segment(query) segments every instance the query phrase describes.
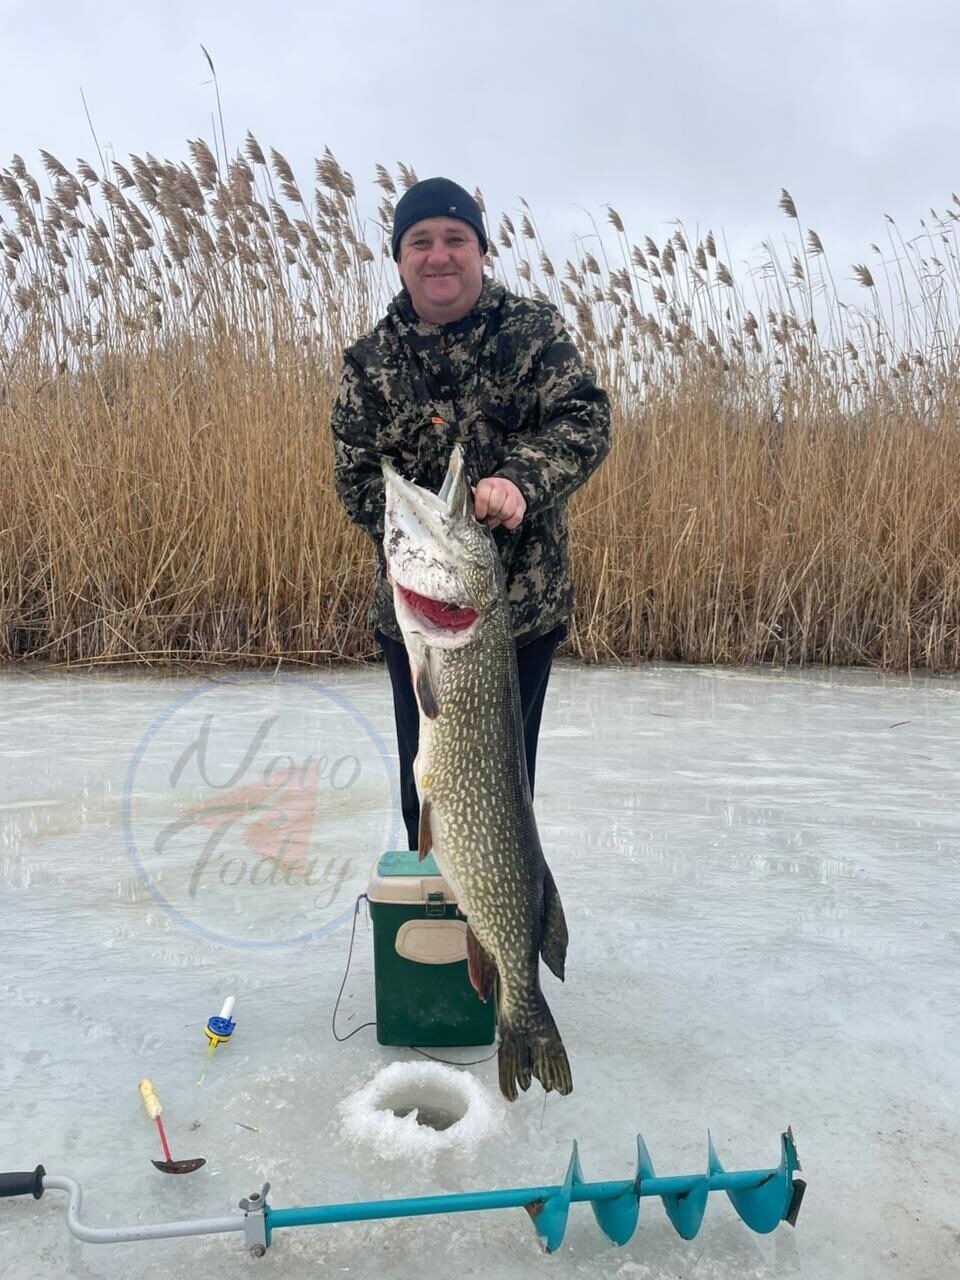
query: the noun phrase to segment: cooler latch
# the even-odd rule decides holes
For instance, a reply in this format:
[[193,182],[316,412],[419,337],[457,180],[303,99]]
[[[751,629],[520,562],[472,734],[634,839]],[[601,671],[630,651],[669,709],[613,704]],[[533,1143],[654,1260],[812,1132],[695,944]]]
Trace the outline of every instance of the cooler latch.
[[429,892],[426,897],[425,913],[427,918],[441,918],[445,916],[445,900],[442,892]]

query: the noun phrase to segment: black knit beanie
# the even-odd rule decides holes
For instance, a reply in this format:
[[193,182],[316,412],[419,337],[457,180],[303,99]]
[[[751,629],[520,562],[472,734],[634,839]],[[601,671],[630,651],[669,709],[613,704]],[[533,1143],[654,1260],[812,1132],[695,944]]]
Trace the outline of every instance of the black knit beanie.
[[401,239],[405,231],[421,220],[433,217],[448,217],[464,221],[474,229],[478,237],[482,254],[487,252],[487,242],[481,211],[475,199],[463,188],[449,179],[438,177],[420,181],[406,191],[397,204],[394,216],[392,236],[392,246],[394,261],[398,260]]

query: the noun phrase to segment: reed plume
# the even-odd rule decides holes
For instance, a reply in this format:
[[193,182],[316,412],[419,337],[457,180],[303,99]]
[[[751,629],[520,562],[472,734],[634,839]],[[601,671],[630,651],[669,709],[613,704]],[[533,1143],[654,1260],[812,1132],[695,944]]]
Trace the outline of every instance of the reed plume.
[[[73,172],[49,152],[41,152],[42,181],[15,155],[0,178],[0,657],[65,663],[318,662],[367,658],[374,650],[365,623],[373,548],[343,517],[333,492],[328,424],[343,347],[375,323],[396,287],[388,236],[395,198],[418,179],[411,165],[375,166],[376,214],[368,215],[351,176],[328,148],[316,161],[313,193],[301,187],[286,157],[248,134],[234,158],[195,138],[180,162],[137,154],[100,172],[81,159]],[[954,207],[923,221],[921,235],[904,237],[888,218],[887,243],[850,268],[864,306],[840,296],[819,234],[803,225],[787,190],[778,199],[797,243],[764,246],[763,260],[740,273],[712,233],[629,237],[619,212],[607,205],[606,227],[559,256],[545,245],[531,208],[491,213],[487,269],[519,292],[554,304],[611,397],[615,422],[612,456],[571,505],[578,603],[566,650],[590,661],[660,659],[706,662],[851,663],[898,669],[956,670],[960,664],[960,436],[957,423],[960,272]]]

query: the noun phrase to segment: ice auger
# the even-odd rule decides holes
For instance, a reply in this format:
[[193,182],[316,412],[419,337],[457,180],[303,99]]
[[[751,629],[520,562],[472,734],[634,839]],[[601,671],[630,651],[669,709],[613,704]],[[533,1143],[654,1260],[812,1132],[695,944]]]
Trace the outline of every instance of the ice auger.
[[636,1229],[641,1198],[659,1197],[674,1228],[685,1239],[694,1238],[700,1227],[710,1192],[725,1191],[738,1216],[757,1233],[770,1233],[783,1221],[794,1226],[806,1185],[796,1174],[801,1169],[791,1129],[782,1135],[780,1165],[770,1169],[735,1172],[725,1171],[709,1138],[706,1173],[658,1177],[642,1137],[638,1137],[635,1177],[623,1181],[588,1182],[583,1179],[576,1142],[562,1183],[558,1185],[283,1209],[274,1208],[267,1203],[268,1184],[240,1202],[241,1215],[126,1227],[93,1228],[80,1222],[82,1195],[80,1185],[70,1177],[47,1174],[41,1164],[30,1172],[0,1174],[0,1198],[30,1194],[39,1199],[48,1189],[68,1192],[67,1223],[73,1235],[87,1243],[110,1243],[240,1231],[252,1255],[263,1256],[279,1228],[518,1207],[526,1209],[547,1251],[552,1253],[562,1243],[571,1202],[589,1201],[601,1230],[618,1246],[627,1243]]

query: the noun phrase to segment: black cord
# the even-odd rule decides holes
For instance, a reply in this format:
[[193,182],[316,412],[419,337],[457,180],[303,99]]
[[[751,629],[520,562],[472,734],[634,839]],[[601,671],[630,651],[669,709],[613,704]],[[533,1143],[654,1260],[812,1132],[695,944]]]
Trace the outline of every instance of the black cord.
[[346,1035],[340,1036],[336,1030],[336,1016],[347,980],[350,968],[357,924],[361,901],[368,901],[367,894],[360,894],[356,901],[346,967],[342,983],[334,1007],[331,1020],[331,1028],[334,1038],[340,1042],[346,1041],[363,1029],[376,1025],[375,1021],[365,1022]]
[[416,1046],[410,1045],[409,1048],[413,1051],[435,1062],[441,1063],[445,1065],[458,1066],[476,1065],[490,1061],[498,1052],[498,1046],[495,1046],[491,1053],[482,1058],[463,1062],[450,1060],[446,1059],[430,1054]]

